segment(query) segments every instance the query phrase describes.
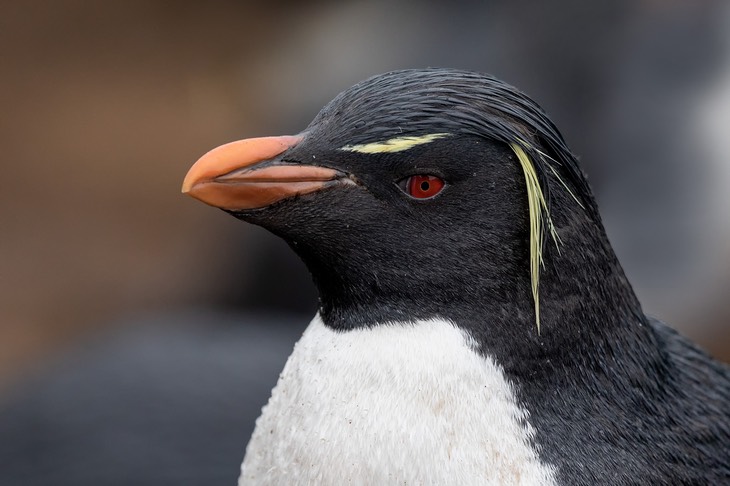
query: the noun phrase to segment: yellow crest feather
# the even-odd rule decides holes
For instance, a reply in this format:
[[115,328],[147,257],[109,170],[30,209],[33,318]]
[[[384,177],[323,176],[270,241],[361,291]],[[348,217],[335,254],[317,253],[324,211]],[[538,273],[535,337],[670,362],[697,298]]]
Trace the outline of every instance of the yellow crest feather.
[[[553,239],[557,245],[559,240],[550,218],[549,211],[534,164],[523,148],[514,142],[509,145],[517,157],[524,172],[528,199],[530,235],[530,263],[531,285],[534,303],[536,323],[539,334],[540,328],[539,287],[539,276],[540,268],[543,263],[543,225],[547,225]],[[547,221],[542,221],[544,216]]]

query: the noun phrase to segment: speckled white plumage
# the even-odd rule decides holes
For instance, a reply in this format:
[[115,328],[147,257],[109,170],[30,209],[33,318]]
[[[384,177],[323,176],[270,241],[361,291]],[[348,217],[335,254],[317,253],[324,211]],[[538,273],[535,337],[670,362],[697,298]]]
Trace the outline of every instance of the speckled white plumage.
[[531,444],[532,431],[524,410],[518,406],[512,388],[495,362],[476,353],[474,341],[450,322],[442,320],[419,321],[415,324],[396,323],[338,333],[325,326],[319,316],[315,316],[288,360],[270,399],[257,423],[243,462],[239,485],[442,485],[446,484],[463,485],[555,484],[555,473],[552,467],[541,462]]

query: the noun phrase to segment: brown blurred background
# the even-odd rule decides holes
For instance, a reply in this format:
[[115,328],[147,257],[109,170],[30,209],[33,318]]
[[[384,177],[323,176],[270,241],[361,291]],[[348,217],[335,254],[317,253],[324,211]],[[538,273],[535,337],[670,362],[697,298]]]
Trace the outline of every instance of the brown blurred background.
[[407,67],[448,66],[489,72],[521,88],[542,103],[581,158],[594,186],[611,239],[646,309],[690,336],[723,360],[730,360],[730,195],[730,10],[725,1],[499,1],[398,3],[384,0],[347,2],[235,1],[204,2],[166,1],[92,2],[63,0],[0,2],[0,145],[3,154],[0,199],[0,395],[45,372],[80,344],[127,326],[142,327],[150,314],[174,327],[175,316],[198,316],[205,325],[205,309],[293,315],[303,328],[316,307],[316,296],[301,265],[282,243],[264,232],[180,195],[179,186],[188,167],[205,151],[224,142],[245,137],[298,132],[335,94],[371,74]]

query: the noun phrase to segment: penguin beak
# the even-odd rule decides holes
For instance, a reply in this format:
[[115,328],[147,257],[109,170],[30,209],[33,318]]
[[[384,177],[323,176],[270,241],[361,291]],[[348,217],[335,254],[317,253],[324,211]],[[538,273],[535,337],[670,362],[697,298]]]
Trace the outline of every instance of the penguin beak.
[[323,167],[285,163],[275,158],[304,139],[302,135],[244,139],[229,143],[216,148],[202,156],[189,170],[182,185],[182,192],[209,205],[231,211],[263,208],[281,200],[318,191],[342,179],[346,175],[336,170]]

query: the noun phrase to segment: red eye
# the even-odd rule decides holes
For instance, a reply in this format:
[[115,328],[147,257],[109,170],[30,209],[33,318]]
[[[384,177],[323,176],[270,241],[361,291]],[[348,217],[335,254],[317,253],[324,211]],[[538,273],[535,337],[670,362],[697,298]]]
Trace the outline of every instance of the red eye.
[[406,192],[411,196],[418,199],[425,199],[433,197],[442,191],[445,184],[443,180],[438,177],[430,175],[416,175],[409,177],[406,181]]

